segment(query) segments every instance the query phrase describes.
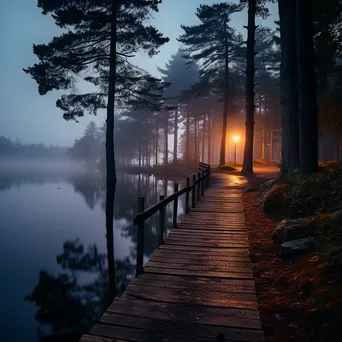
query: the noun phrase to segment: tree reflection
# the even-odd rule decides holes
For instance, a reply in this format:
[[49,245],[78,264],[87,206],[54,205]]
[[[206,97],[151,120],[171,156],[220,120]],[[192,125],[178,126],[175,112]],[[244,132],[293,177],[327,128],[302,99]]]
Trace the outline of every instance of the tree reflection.
[[103,197],[104,187],[104,183],[100,175],[96,173],[83,173],[81,174],[73,175],[69,177],[69,180],[72,184],[76,193],[80,193],[84,199],[87,205],[90,209],[94,209],[96,205]]
[[[90,246],[86,250],[79,240],[66,241],[63,246],[63,252],[57,256],[57,262],[64,271],[56,276],[43,270],[39,274],[39,282],[30,294],[24,300],[34,303],[38,308],[35,317],[40,324],[37,332],[40,341],[48,342],[57,341],[77,341],[80,337],[101,315],[108,306],[108,301],[111,296],[110,286],[108,281],[113,275],[109,277],[108,254],[100,253],[95,245]],[[134,267],[128,257],[122,260],[115,260],[116,278],[115,290],[120,295],[134,272]]]

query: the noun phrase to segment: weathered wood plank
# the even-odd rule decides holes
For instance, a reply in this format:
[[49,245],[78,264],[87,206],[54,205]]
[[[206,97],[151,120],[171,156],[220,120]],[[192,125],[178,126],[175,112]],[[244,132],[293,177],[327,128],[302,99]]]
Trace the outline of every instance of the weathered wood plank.
[[248,240],[248,236],[246,232],[229,232],[221,231],[223,232],[217,231],[206,230],[198,231],[193,231],[185,229],[175,229],[170,232],[170,235],[176,236],[193,238],[198,237],[209,238],[230,239],[243,239]]
[[253,277],[251,273],[241,272],[216,272],[212,271],[212,272],[207,271],[203,272],[200,270],[186,270],[179,268],[180,269],[161,267],[154,267],[146,266],[145,268],[145,272],[153,273],[166,274],[176,275],[193,276],[203,276],[212,278],[213,277],[225,278],[242,279],[253,279]]
[[174,255],[170,256],[170,254],[166,254],[162,255],[158,254],[154,254],[148,261],[167,263],[182,264],[191,263],[196,266],[201,265],[219,265],[222,267],[247,267],[247,265],[250,269],[250,264],[247,258],[241,260],[241,258],[237,260],[233,258],[226,258],[211,257],[202,258],[204,257],[199,255],[197,256],[188,257],[186,256],[182,257],[178,255]]
[[209,291],[203,287],[195,289],[191,289],[191,291],[163,286],[161,287],[151,287],[138,284],[130,283],[126,289],[123,296],[127,296],[144,299],[174,303],[192,303],[209,306],[234,308],[247,309],[257,309],[256,294],[246,293],[234,293]]
[[[182,338],[195,335],[202,338],[216,339],[219,334],[223,334],[227,339],[241,339],[252,338],[257,339],[260,335],[261,331],[249,329],[231,328],[202,324],[194,322],[187,322],[177,319],[167,320],[151,317],[147,318],[138,316],[132,316],[122,315],[115,313],[105,313],[100,320],[105,325],[111,325],[114,327],[121,326],[130,328],[134,328],[141,331],[143,336],[147,333],[149,338],[158,339],[161,341],[167,341],[167,339],[172,337],[174,341],[176,336]],[[110,334],[108,327],[106,331]]]
[[231,233],[236,232],[247,233],[247,229],[245,226],[241,225],[232,225],[234,224],[226,225],[207,225],[203,225],[203,221],[202,223],[197,222],[193,222],[188,224],[182,222],[176,226],[180,229],[186,228],[185,229],[198,231],[199,230],[210,230],[214,232],[216,231],[233,232]]
[[163,274],[157,274],[143,273],[137,278],[132,279],[131,282],[138,281],[153,280],[156,282],[166,282],[170,284],[174,283],[183,286],[187,285],[188,287],[206,286],[213,289],[222,289],[228,291],[235,287],[238,292],[240,288],[249,289],[253,292],[250,293],[255,293],[255,285],[253,279],[239,279],[217,278],[208,278],[196,276],[167,275]]
[[[124,336],[124,341],[135,342],[172,342],[170,341],[185,342],[191,341],[196,342],[213,342],[218,340],[215,338],[211,338],[207,337],[203,338],[189,333],[182,335],[176,332],[170,332],[166,333],[150,330],[145,330],[113,325],[103,324],[95,324],[91,331],[92,334],[106,337],[111,338],[111,342],[121,341],[117,339],[117,336]],[[236,339],[226,339],[223,341],[230,342],[236,342]]]
[[254,310],[230,308],[225,308],[193,304],[177,303],[168,303],[160,301],[152,301],[136,299],[132,300],[128,298],[117,298],[108,309],[108,312],[112,312],[136,316],[160,318],[167,319],[176,319],[210,325],[223,326],[251,329],[260,329],[260,319],[258,310]]
[[[173,233],[171,232],[168,236],[168,240],[183,241],[203,242],[208,243],[207,246],[210,246],[211,241],[212,242],[216,242],[221,244],[227,244],[227,242],[234,244],[241,244],[249,246],[248,245],[246,236],[245,238],[238,238],[228,237],[224,239],[210,235],[204,235],[200,236],[192,235],[184,235]],[[224,242],[221,241],[223,240]]]
[[198,247],[202,247],[206,246],[218,248],[244,248],[248,247],[248,244],[244,243],[225,242],[217,241],[218,242],[210,241],[189,241],[173,240],[169,239],[166,243],[167,244],[177,245],[185,247],[189,246]]
[[158,267],[162,268],[164,267],[169,268],[191,270],[207,272],[235,272],[240,273],[242,272],[247,273],[251,273],[251,267],[247,264],[229,265],[225,263],[214,263],[210,265],[203,263],[194,264],[194,263],[190,264],[187,262],[180,263],[182,262],[175,263],[169,262],[162,262],[155,260],[150,260],[146,263],[145,267]]
[[[226,255],[245,256],[249,256],[248,248],[227,248],[229,247],[224,248],[202,247],[197,247],[189,246],[186,248],[186,252],[190,255],[193,253],[198,254],[204,253],[220,255]],[[166,249],[176,251],[184,251],[184,247],[176,245],[169,244],[165,244],[160,246],[160,250]]]
[[80,341],[81,342],[134,342],[131,340],[125,340],[114,338],[116,339],[110,338],[108,338],[100,336],[86,334],[84,335],[83,335]]

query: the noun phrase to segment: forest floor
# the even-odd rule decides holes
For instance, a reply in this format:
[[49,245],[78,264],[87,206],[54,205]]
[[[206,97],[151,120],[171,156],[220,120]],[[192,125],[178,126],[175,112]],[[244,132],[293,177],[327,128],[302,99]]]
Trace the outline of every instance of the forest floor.
[[[250,251],[253,271],[255,278],[259,308],[266,341],[342,341],[342,326],[340,322],[342,315],[342,278],[341,274],[342,258],[342,234],[331,233],[328,227],[317,232],[315,248],[309,252],[295,259],[285,260],[280,257],[279,248],[272,240],[272,235],[279,222],[284,218],[283,214],[271,215],[264,212],[260,200],[261,195],[260,186],[268,180],[276,177],[271,169],[256,170],[256,176],[250,179],[249,186],[258,190],[251,192],[244,192],[243,199],[247,226],[249,231]],[[301,203],[302,197],[305,198],[305,204],[309,195],[305,186],[314,188],[313,184],[323,183],[322,178],[326,179],[330,184],[332,180],[324,173],[328,170],[324,170],[319,174],[305,180],[299,179],[304,184],[304,188],[301,184],[298,191],[296,181],[292,185],[293,192],[291,199],[294,204]],[[314,189],[319,192],[316,199],[316,207],[324,206],[330,197],[336,197],[336,193],[322,195],[322,191]],[[340,248],[333,257],[326,252],[332,246],[336,249]],[[334,174],[332,177],[342,184],[342,173],[339,168],[340,175]],[[297,212],[297,216],[310,216],[304,209]],[[318,213],[319,219],[326,219],[328,214]],[[327,184],[320,185],[326,189]],[[341,232],[342,225],[338,223],[339,227]]]

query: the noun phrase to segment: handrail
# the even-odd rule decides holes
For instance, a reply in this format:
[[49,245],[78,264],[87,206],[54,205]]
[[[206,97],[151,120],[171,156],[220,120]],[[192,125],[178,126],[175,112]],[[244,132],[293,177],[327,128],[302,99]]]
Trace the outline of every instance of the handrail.
[[187,192],[191,190],[192,186],[186,186],[186,187],[180,190],[165,198],[148,209],[142,212],[138,213],[134,219],[134,225],[138,225],[143,219],[143,221],[147,219],[160,210],[160,208],[165,206],[180,196]]
[[177,221],[178,199],[181,195],[186,194],[186,208],[185,212],[189,214],[190,208],[190,192],[192,195],[191,205],[193,209],[196,205],[196,202],[200,200],[200,196],[203,196],[206,189],[210,186],[211,180],[211,169],[209,164],[200,162],[199,167],[202,171],[193,176],[193,182],[190,186],[190,178],[187,178],[186,186],[182,189],[178,191],[179,184],[174,184],[174,193],[168,197],[160,196],[160,201],[149,208],[145,210],[144,205],[144,197],[139,197],[138,202],[138,213],[134,219],[134,223],[137,227],[137,249],[136,272],[137,278],[143,271],[144,240],[144,221],[159,211],[159,229],[160,233],[159,240],[160,245],[164,243],[165,207],[174,200],[173,217],[173,227],[177,227]]

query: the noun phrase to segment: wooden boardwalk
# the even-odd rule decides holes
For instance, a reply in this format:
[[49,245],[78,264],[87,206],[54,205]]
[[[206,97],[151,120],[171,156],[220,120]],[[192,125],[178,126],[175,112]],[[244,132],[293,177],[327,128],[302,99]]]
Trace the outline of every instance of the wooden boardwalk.
[[255,289],[248,251],[248,240],[241,198],[241,177],[233,175],[218,175],[213,177],[212,185],[190,213],[183,218],[176,228],[171,231],[165,244],[156,251],[145,266],[144,273],[137,278],[132,279],[121,297],[116,299],[90,331],[82,337],[81,342],[137,341],[142,342],[170,342],[195,341],[200,342],[223,341],[264,341],[264,336],[260,322]]

